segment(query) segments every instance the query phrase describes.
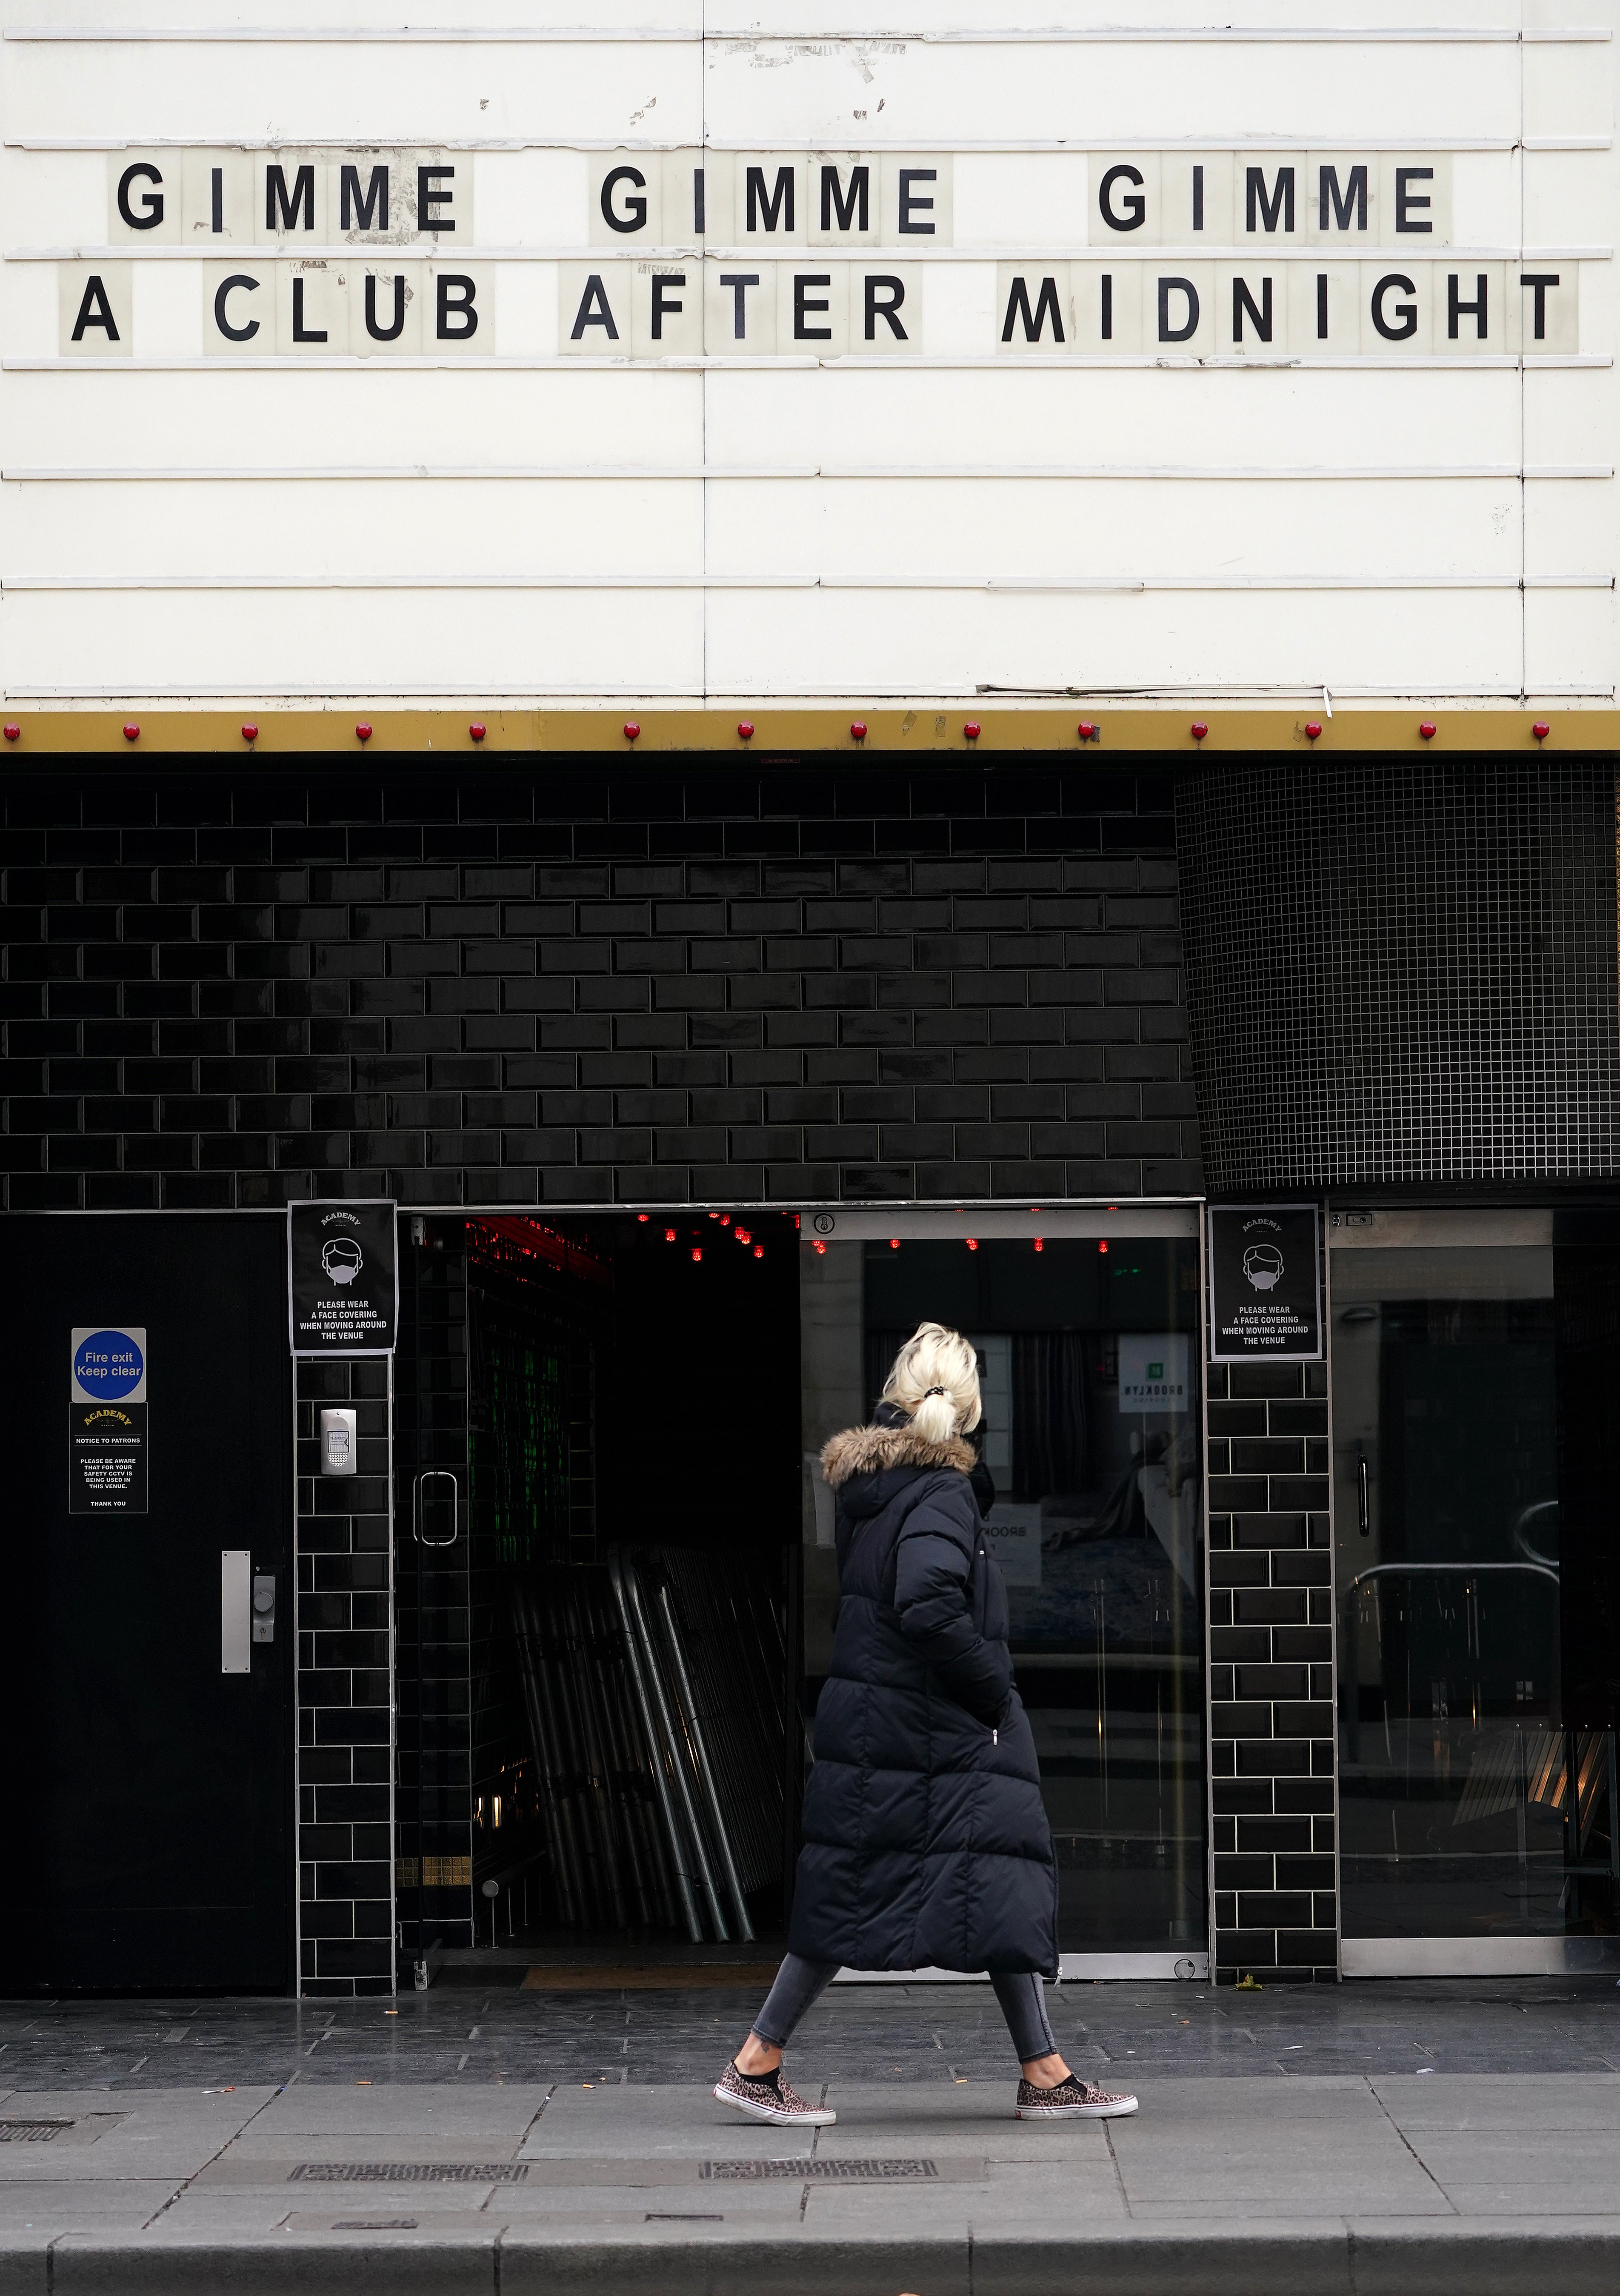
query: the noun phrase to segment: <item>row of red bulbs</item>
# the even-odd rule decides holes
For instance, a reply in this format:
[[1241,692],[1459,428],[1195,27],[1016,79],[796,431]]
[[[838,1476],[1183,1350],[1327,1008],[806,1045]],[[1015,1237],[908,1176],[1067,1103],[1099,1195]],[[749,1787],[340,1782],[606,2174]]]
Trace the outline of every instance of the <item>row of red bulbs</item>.
[[[1100,739],[1100,724],[1082,719],[1076,729],[1082,743]],[[1189,728],[1191,740],[1199,744],[1209,735],[1208,722],[1195,718]],[[1536,720],[1530,730],[1539,744],[1551,734],[1550,721]],[[370,721],[358,721],[354,727],[356,738],[363,744],[372,739],[373,729]],[[1307,720],[1302,730],[1312,743],[1321,738],[1324,727],[1320,721]],[[1417,732],[1425,742],[1434,739],[1438,730],[1436,722],[1428,719],[1420,722]],[[979,721],[970,719],[962,726],[963,738],[975,742],[983,732]],[[472,721],[468,727],[469,738],[476,743],[485,740],[487,727],[482,721]],[[258,724],[250,720],[241,726],[241,738],[250,745],[258,740],[259,730]],[[20,740],[22,729],[17,722],[6,722],[1,729],[8,743]],[[743,720],[737,725],[738,738],[745,742],[750,742],[756,730],[752,721]],[[641,736],[640,722],[632,720],[623,726],[624,737],[633,744]],[[121,727],[125,740],[132,743],[140,738],[141,726],[131,720]],[[851,721],[850,736],[858,742],[865,739],[868,728],[863,720]]]
[[[816,1255],[824,1256],[827,1249],[825,1242],[815,1240],[813,1246]],[[979,1247],[978,1239],[968,1236],[964,1241],[969,1250],[977,1251]],[[1037,1236],[1032,1240],[1034,1250],[1038,1253],[1043,1252],[1043,1238]],[[1106,1240],[1099,1240],[1098,1253],[1107,1255],[1110,1246]],[[901,1239],[892,1237],[889,1241],[891,1250],[900,1250]],[[667,1231],[672,1238],[674,1231]]]

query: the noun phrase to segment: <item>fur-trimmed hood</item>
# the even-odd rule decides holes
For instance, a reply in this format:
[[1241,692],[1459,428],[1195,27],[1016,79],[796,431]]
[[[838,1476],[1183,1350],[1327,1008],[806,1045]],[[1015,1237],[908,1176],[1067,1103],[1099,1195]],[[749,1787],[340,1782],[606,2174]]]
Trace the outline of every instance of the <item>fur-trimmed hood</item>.
[[929,1470],[953,1469],[970,1474],[976,1464],[976,1454],[968,1443],[954,1436],[939,1444],[924,1440],[909,1426],[871,1425],[847,1430],[829,1439],[820,1455],[825,1480],[836,1490],[857,1476],[878,1474],[897,1468]]

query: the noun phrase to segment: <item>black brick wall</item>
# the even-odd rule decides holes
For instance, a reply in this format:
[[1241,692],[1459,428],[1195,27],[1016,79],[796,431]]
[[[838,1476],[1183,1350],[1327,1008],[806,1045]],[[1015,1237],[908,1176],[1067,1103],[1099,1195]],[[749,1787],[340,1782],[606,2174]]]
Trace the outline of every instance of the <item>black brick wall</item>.
[[1217,1981],[1252,1972],[1263,1982],[1338,1975],[1333,1595],[1326,1364],[1253,1364],[1208,1366],[1210,1759]]
[[563,758],[470,774],[412,761],[364,774],[328,760],[286,776],[231,760],[210,771],[59,767],[4,781],[3,1176],[11,1208],[263,1205],[307,1194],[390,1193],[413,1205],[1188,1193],[1200,1185],[1179,959],[1170,777],[1159,771],[1071,762],[904,771],[771,762],[617,768]]

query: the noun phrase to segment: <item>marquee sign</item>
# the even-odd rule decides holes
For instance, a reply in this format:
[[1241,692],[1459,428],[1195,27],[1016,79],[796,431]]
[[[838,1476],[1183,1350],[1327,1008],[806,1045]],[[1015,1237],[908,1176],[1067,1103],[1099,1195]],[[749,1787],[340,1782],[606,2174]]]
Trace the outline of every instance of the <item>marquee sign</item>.
[[1579,348],[1578,268],[1574,259],[1519,258],[1498,246],[1452,253],[1452,157],[1450,153],[1146,151],[1063,155],[1085,170],[1085,234],[1034,201],[990,242],[981,223],[961,234],[958,156],[946,152],[810,153],[691,150],[553,152],[551,207],[526,220],[533,236],[495,260],[474,241],[473,154],[432,147],[121,150],[108,154],[107,255],[59,264],[60,350],[64,357],[129,357],[135,341],[135,255],[150,248],[198,254],[205,357],[408,356],[435,359],[494,355],[500,283],[518,266],[548,273],[559,356],[650,360],[727,357],[893,357],[923,350],[931,261],[978,258],[994,287],[970,283],[985,353],[1104,358],[1570,353]]

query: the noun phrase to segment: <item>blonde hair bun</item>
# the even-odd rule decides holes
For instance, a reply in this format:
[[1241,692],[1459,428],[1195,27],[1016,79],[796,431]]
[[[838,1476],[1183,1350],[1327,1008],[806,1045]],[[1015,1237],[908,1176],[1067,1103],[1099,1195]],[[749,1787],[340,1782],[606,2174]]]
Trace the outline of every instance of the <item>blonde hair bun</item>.
[[971,1343],[953,1330],[936,1323],[923,1323],[899,1350],[884,1387],[881,1399],[908,1412],[914,1431],[928,1443],[943,1444],[959,1433],[977,1428],[982,1414],[977,1353]]

